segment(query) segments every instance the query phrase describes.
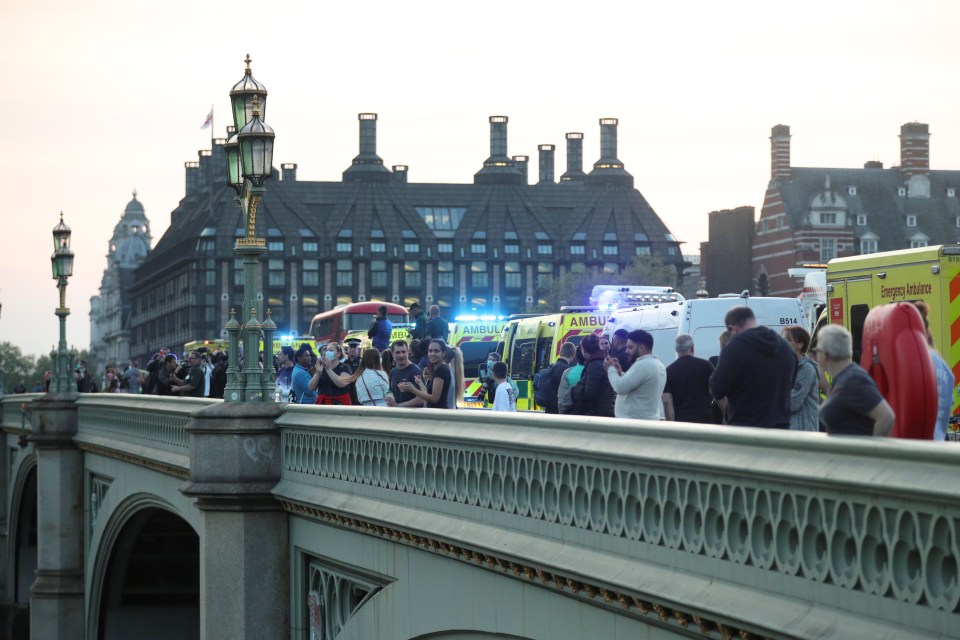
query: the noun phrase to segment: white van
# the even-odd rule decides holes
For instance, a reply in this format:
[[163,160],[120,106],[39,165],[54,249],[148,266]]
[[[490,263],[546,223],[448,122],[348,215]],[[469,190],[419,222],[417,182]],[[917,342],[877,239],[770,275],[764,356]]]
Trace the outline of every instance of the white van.
[[739,295],[730,294],[708,299],[693,299],[677,302],[614,311],[605,324],[603,334],[609,337],[617,330],[622,328],[628,331],[642,329],[651,333],[654,339],[654,353],[667,366],[675,360],[675,340],[678,334],[688,333],[693,336],[696,356],[706,359],[719,353],[719,337],[726,329],[724,318],[729,309],[736,306],[748,306],[754,311],[759,325],[766,326],[779,333],[787,325],[806,325],[801,301],[796,298],[766,297],[751,297],[745,292]]

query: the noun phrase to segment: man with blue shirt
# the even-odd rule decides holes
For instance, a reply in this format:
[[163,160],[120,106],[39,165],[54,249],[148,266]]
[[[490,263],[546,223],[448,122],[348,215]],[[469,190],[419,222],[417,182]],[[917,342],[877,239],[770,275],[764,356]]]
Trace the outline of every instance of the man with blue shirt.
[[315,404],[317,395],[317,384],[313,371],[316,361],[316,357],[309,343],[302,343],[296,353],[296,362],[291,377],[291,390],[292,402],[303,404]]
[[390,341],[392,330],[392,323],[388,318],[388,308],[384,305],[379,305],[377,313],[374,322],[368,332],[368,337],[371,338],[373,347],[382,352],[390,347]]

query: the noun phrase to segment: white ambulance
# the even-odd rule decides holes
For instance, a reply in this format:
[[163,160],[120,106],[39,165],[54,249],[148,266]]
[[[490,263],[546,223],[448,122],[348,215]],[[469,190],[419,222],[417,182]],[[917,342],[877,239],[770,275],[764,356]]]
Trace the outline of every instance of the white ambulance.
[[696,356],[706,359],[720,353],[719,337],[726,329],[724,318],[729,309],[736,306],[748,306],[754,311],[759,325],[766,326],[779,333],[784,326],[795,325],[806,326],[803,308],[798,298],[763,297],[752,297],[745,291],[740,294],[724,294],[717,298],[685,300],[681,302],[669,303],[614,311],[605,324],[603,334],[609,337],[617,330],[622,328],[628,331],[642,329],[651,333],[654,339],[654,352],[666,366],[675,360],[675,340],[677,335],[686,333],[693,336]]

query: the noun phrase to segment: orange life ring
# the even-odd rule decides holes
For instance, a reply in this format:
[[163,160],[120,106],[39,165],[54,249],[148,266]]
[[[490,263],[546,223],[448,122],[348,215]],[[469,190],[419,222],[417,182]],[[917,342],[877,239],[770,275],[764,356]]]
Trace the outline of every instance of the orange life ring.
[[873,308],[865,319],[862,346],[861,365],[871,376],[896,415],[892,437],[931,440],[937,415],[937,391],[934,367],[929,351],[922,317],[914,305],[906,302],[896,302]]

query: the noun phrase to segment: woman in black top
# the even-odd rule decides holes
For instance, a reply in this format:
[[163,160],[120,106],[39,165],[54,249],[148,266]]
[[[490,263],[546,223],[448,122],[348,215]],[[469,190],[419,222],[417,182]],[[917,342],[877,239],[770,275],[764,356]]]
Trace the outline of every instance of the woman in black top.
[[449,347],[441,340],[432,340],[427,351],[427,355],[432,373],[428,381],[424,384],[423,377],[417,376],[415,385],[409,382],[401,382],[399,386],[401,391],[412,393],[427,402],[427,408],[449,408],[449,396],[448,392],[452,383],[453,374],[451,370],[444,362],[444,354]]
[[329,343],[320,350],[320,362],[311,384],[316,381],[317,398],[316,404],[325,404],[348,405],[352,404],[350,397],[349,388],[351,381],[351,367],[339,361],[343,355],[342,349],[338,343]]

